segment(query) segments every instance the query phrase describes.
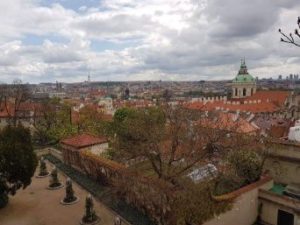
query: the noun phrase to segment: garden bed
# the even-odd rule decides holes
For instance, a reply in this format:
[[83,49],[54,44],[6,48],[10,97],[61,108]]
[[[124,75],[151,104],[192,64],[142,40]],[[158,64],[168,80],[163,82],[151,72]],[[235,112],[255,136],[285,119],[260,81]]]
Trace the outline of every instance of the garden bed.
[[72,205],[78,202],[79,202],[79,197],[75,196],[75,199],[74,200],[69,202],[65,201],[65,199],[62,199],[60,203],[63,205]]

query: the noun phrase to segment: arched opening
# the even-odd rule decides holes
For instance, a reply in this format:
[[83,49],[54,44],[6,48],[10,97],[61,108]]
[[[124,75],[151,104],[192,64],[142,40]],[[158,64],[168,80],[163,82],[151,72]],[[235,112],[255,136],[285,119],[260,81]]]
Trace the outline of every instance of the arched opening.
[[243,96],[246,96],[246,88],[243,88]]
[[238,96],[238,90],[239,89],[235,88],[235,96]]
[[253,88],[251,88],[251,97],[253,94]]

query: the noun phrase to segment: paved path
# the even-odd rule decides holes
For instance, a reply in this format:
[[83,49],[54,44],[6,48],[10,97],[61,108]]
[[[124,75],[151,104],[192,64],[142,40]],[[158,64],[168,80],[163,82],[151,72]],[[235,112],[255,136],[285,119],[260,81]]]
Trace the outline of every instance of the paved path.
[[[19,190],[15,196],[10,197],[9,204],[4,209],[0,209],[0,224],[3,225],[78,225],[84,213],[85,198],[88,193],[83,189],[73,182],[73,187],[76,195],[80,198],[79,202],[73,205],[65,206],[60,204],[60,200],[65,196],[65,190],[64,188],[57,190],[47,190],[46,188],[49,182],[49,177],[45,178],[34,178],[32,180],[32,184],[24,190]],[[114,225],[114,214],[99,202],[94,199],[94,203],[96,212],[101,219],[100,225]],[[66,178],[59,172],[59,177],[62,182],[65,183]],[[122,224],[127,225],[129,224],[122,223]],[[47,168],[50,168],[49,164]]]

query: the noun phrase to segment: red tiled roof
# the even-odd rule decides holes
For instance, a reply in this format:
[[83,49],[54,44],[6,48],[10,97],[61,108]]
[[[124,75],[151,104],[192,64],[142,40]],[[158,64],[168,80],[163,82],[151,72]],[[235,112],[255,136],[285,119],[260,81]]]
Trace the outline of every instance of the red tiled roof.
[[217,119],[217,121],[212,120],[207,118],[199,120],[199,125],[206,126],[217,129],[222,129],[235,130],[236,132],[243,133],[253,133],[257,131],[258,131],[258,127],[253,126],[251,123],[244,119],[240,117],[239,117],[235,120],[236,115],[231,113],[221,113],[214,119]]
[[13,111],[12,106],[11,108],[11,104],[7,104],[7,105],[6,107],[3,101],[0,105],[0,118],[6,118],[10,116],[8,115],[12,115]]
[[[113,117],[112,115],[101,113],[100,110],[101,108],[99,106],[95,105],[86,105],[85,107],[86,109],[90,109],[90,111],[95,113],[95,116],[99,116],[98,117],[99,120],[108,121],[112,121]],[[80,108],[79,112],[74,110],[71,111],[72,123],[74,124],[78,124],[80,121],[80,110],[83,110],[81,109]]]
[[205,104],[198,102],[187,104],[187,108],[191,109],[195,109],[205,111],[211,111],[216,110],[217,107],[222,108],[225,110],[234,111],[243,111],[255,113],[268,112],[274,112],[280,109],[278,108],[280,107],[276,106],[273,102],[264,102],[249,104],[225,104],[225,102],[221,101],[215,101],[213,102],[208,102]]
[[[6,118],[14,115],[15,113],[14,104],[10,102],[7,102],[5,106],[5,104],[3,101],[0,105],[0,118]],[[18,111],[29,112],[34,112],[41,108],[41,105],[37,103],[25,102],[22,102],[18,108]]]
[[[217,107],[222,108],[225,110],[227,109],[230,111],[245,111],[254,113],[275,112],[279,110],[283,106],[291,92],[285,91],[258,91],[253,95],[249,97],[242,99],[230,99],[231,104],[225,103],[224,101],[220,101],[208,102],[205,104],[202,102],[195,102],[186,104],[187,108],[200,110],[207,111],[211,111],[216,110]],[[235,104],[231,103],[235,102]],[[237,103],[240,102],[240,104]]]
[[288,91],[257,91],[256,93],[251,96],[246,98],[245,100],[249,100],[253,101],[254,100],[260,100],[264,102],[272,102],[279,106],[283,106],[283,105],[287,99],[290,94],[290,92]]
[[204,104],[201,102],[194,102],[186,104],[186,107],[190,109],[196,109],[200,110],[204,108]]
[[77,148],[82,148],[98,144],[106,143],[107,142],[107,138],[105,137],[98,137],[88,134],[82,134],[67,138],[61,141],[61,143],[67,145]]

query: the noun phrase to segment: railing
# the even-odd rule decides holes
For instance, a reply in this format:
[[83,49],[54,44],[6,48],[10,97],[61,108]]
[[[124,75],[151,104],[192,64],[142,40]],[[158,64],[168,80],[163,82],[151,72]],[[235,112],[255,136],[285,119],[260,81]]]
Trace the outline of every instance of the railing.
[[63,159],[62,152],[56,149],[51,147],[47,147],[47,148],[36,150],[35,152],[38,157],[40,157],[40,156],[49,154],[52,155],[58,159],[62,161]]

